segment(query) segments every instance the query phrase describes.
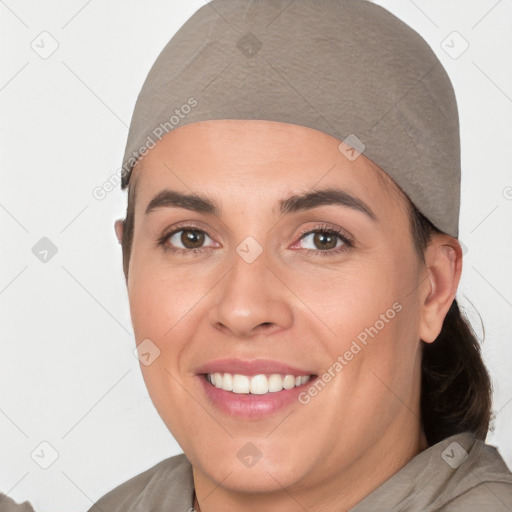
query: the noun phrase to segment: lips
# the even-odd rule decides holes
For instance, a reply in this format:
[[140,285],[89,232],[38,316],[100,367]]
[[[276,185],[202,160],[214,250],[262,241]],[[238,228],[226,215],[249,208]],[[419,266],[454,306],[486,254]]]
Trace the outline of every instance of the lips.
[[287,406],[297,403],[298,395],[307,383],[317,377],[310,369],[293,366],[285,363],[264,359],[248,360],[234,359],[220,359],[204,364],[196,369],[196,374],[208,399],[218,410],[231,416],[247,417],[253,419],[265,417]]
[[296,367],[282,362],[265,359],[241,360],[243,359],[219,359],[207,363],[197,368],[195,373],[200,374],[212,374],[217,372],[222,373],[239,374],[249,376],[261,374],[279,374],[299,376],[306,375],[310,375],[314,374],[310,369],[303,367]]

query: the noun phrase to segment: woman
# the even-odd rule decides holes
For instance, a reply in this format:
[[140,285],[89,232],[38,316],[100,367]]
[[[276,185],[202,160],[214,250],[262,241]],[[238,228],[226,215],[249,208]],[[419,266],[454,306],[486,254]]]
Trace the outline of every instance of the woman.
[[130,127],[124,162],[123,188],[128,187],[127,218],[116,222],[142,374],[155,407],[185,453],[165,460],[114,489],[95,504],[102,511],[165,510],[370,511],[507,510],[512,502],[512,475],[497,451],[484,443],[490,419],[490,383],[473,334],[460,314],[455,297],[462,270],[462,253],[458,238],[460,159],[457,107],[451,84],[441,64],[421,37],[383,8],[361,0],[280,1],[214,0],[199,10],[173,37],[153,66],[139,96]]

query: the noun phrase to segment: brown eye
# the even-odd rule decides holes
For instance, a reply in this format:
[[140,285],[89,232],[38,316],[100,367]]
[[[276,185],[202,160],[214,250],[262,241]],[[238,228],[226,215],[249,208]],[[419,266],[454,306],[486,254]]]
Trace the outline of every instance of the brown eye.
[[335,248],[337,244],[337,240],[338,236],[336,234],[332,234],[328,232],[316,232],[313,238],[313,242],[318,248],[327,250]]
[[164,235],[157,241],[157,245],[162,246],[164,250],[176,253],[192,253],[192,254],[205,251],[209,246],[203,247],[206,238],[211,239],[204,231],[193,227],[186,227],[174,231],[166,235]]
[[170,237],[171,239],[175,237],[180,233],[179,240],[185,249],[195,249],[199,248],[204,244],[205,238],[205,233],[198,230],[184,229],[175,233],[173,237]]
[[[317,229],[308,232],[301,237],[301,241],[303,244],[303,248],[325,252],[330,251],[335,252],[334,249],[340,248],[344,248],[344,246],[350,246],[349,240],[341,234],[336,231],[327,229]],[[311,247],[306,247],[308,243]],[[340,245],[337,241],[341,241]]]

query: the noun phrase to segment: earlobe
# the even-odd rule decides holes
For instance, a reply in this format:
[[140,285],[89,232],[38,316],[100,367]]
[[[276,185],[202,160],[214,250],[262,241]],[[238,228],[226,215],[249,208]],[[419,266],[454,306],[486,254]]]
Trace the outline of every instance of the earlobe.
[[118,242],[120,244],[122,243],[124,228],[124,219],[119,219],[115,221],[115,231]]
[[421,305],[420,339],[428,343],[434,342],[441,331],[445,317],[455,297],[462,270],[462,251],[457,240],[447,235],[442,235],[433,240],[427,249],[425,255],[425,261],[429,278],[425,280],[424,292]]

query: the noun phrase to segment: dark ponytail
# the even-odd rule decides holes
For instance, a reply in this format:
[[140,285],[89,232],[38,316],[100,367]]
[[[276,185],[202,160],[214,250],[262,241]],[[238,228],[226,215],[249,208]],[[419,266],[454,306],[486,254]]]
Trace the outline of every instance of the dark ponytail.
[[[457,301],[454,300],[444,320],[441,332],[433,343],[422,343],[421,415],[427,442],[432,445],[452,435],[467,431],[473,432],[477,438],[485,440],[491,419],[492,391],[490,377],[482,359],[479,342],[469,323],[460,311]],[[432,234],[441,232],[411,204],[412,228],[417,249],[423,258],[424,251]]]

